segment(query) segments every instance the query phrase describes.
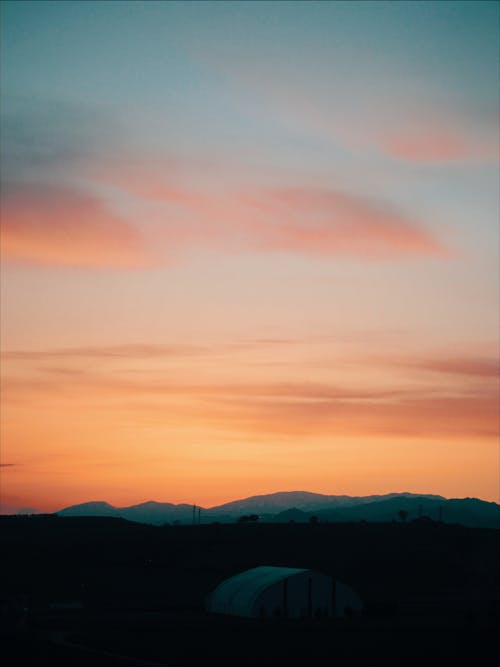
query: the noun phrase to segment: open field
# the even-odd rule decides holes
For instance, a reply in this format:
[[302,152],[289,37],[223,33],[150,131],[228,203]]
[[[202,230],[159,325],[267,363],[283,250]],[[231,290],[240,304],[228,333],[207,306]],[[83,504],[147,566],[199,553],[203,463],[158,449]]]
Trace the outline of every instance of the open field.
[[[84,665],[144,664],[153,662],[173,667],[192,665],[279,665],[444,664],[466,657],[471,663],[484,664],[496,648],[495,638],[500,621],[500,532],[431,523],[349,524],[249,524],[153,527],[112,519],[34,517],[1,519],[2,596],[29,610],[16,629],[4,624],[4,652],[11,664]],[[365,612],[360,618],[297,621],[244,619],[208,615],[204,610],[205,596],[223,579],[242,570],[262,564],[306,567],[331,574],[353,586],[365,601]]]

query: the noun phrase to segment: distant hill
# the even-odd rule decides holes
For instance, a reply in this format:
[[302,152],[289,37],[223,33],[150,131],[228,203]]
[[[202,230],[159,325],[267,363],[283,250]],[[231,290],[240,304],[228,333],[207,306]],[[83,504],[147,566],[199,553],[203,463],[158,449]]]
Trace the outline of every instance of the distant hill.
[[[258,513],[268,514],[280,512],[291,508],[315,512],[336,507],[347,507],[374,502],[396,497],[414,497],[416,494],[404,493],[394,493],[383,495],[374,495],[361,497],[342,495],[327,495],[301,491],[281,492],[265,495],[253,496],[245,499],[233,501],[222,505],[211,508],[211,512],[235,513],[233,512]],[[424,497],[445,500],[442,496],[428,496]]]
[[119,518],[120,514],[119,510],[108,503],[104,501],[91,501],[85,503],[74,505],[63,509],[57,512],[58,515],[63,516],[88,516],[115,517]]
[[[460,524],[473,527],[500,528],[500,505],[472,498],[460,499],[453,499],[435,498],[423,496],[398,496],[373,502],[347,507],[325,509],[315,513],[319,521],[367,521],[386,522],[394,520],[402,520],[398,512],[406,512],[404,520],[409,521],[421,519],[428,519],[454,524]],[[310,520],[311,513],[307,513],[302,519]],[[299,521],[298,517],[289,517],[293,520]],[[274,520],[279,520],[279,514]]]
[[[210,508],[200,508],[200,519],[202,523],[224,523],[237,521],[241,516],[253,514],[258,515],[262,521],[285,523],[292,521],[298,523],[309,522],[314,515],[319,521],[339,522],[362,521],[376,522],[424,520],[428,519],[477,527],[500,528],[500,505],[473,498],[449,499],[436,495],[422,495],[407,493],[397,493],[360,497],[327,495],[298,491],[254,496]],[[160,525],[173,523],[190,524],[198,521],[198,511],[193,512],[193,506],[186,504],[159,503],[151,501],[127,507],[115,507],[104,501],[95,501],[67,507],[56,513],[61,516],[114,517],[147,524]]]
[[4,503],[0,503],[0,515],[30,515],[39,514],[42,512],[38,509],[29,507],[20,507],[10,504]]
[[177,521],[184,523],[191,523],[193,518],[193,506],[185,504],[160,503],[151,501],[127,507],[117,508],[104,501],[93,501],[72,506],[62,509],[56,513],[60,516],[114,517],[147,524],[160,525]]

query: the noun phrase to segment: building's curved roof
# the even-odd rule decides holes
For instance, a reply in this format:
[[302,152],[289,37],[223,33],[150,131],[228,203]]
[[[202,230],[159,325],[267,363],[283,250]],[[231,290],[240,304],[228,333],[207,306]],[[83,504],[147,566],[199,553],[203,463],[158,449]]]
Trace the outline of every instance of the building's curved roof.
[[212,593],[209,600],[209,607],[212,611],[243,612],[249,610],[260,593],[271,585],[292,576],[310,571],[302,568],[296,568],[261,566],[240,573],[222,582]]

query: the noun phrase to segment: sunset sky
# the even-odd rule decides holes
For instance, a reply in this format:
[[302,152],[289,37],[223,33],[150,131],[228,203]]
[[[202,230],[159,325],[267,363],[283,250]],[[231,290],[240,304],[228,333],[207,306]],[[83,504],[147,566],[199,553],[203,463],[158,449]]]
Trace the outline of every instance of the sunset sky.
[[1,302],[2,384],[1,489],[3,512],[26,506],[48,511],[92,499],[127,505],[150,500],[213,505],[250,495],[290,490],[356,495],[406,491],[499,501],[499,3],[487,2],[47,2],[2,2],[1,92],[2,258]]

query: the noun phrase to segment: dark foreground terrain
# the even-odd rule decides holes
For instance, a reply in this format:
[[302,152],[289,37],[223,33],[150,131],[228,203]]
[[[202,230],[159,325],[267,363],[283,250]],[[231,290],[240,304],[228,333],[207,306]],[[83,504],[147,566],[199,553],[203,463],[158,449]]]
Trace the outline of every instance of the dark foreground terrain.
[[[1,656],[3,665],[162,665],[170,667],[193,665],[302,665],[404,665],[497,664],[500,623],[500,532],[492,529],[469,528],[428,521],[401,523],[234,524],[155,527],[112,518],[69,518],[42,516],[38,517],[0,517],[0,549],[2,564],[2,617]],[[222,580],[238,572],[259,565],[279,565],[311,568],[330,574],[354,587],[365,603],[365,611],[359,618],[288,621],[281,619],[255,620],[208,615],[204,610],[205,597]]]

